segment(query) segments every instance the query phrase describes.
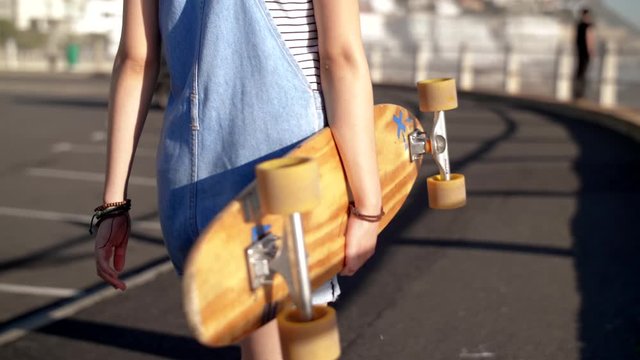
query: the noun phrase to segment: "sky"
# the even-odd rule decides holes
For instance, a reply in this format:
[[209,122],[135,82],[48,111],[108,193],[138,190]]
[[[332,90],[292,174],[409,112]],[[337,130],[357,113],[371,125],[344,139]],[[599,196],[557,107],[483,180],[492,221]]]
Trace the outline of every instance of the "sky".
[[640,0],[603,0],[603,3],[607,5],[612,9],[618,12],[622,16],[636,25],[636,27],[640,28]]

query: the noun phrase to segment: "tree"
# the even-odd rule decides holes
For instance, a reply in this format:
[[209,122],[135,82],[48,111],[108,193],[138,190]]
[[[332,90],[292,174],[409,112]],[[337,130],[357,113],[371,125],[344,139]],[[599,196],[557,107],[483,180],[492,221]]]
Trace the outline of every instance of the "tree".
[[17,35],[17,31],[13,23],[7,20],[0,20],[0,43],[4,44],[9,38],[16,38]]

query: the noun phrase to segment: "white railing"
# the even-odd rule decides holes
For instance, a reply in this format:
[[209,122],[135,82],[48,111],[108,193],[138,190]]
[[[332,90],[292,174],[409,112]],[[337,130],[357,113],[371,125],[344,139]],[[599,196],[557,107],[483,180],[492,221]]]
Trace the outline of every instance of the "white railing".
[[[393,48],[378,44],[368,44],[366,46],[373,83],[403,84],[410,85],[421,79],[432,77],[456,77],[460,90],[471,90],[478,89],[502,91],[508,94],[520,94],[543,95],[562,101],[572,101],[575,66],[575,60],[572,49],[568,46],[543,52],[507,47],[500,52],[494,50],[488,51],[463,45],[456,49],[434,49],[423,45],[417,45],[409,49]],[[591,62],[588,77],[588,97],[605,107],[622,106],[640,108],[640,52],[621,52],[619,47],[612,43],[602,45],[597,55]]]
[[[366,45],[372,80],[377,83],[414,85],[415,81],[431,77],[456,77],[461,90],[483,89],[503,92],[515,95],[520,94],[543,95],[562,101],[571,101],[573,93],[574,56],[570,46],[562,46],[557,49],[547,49],[543,51],[533,51],[515,47],[506,47],[501,51],[489,50],[463,45],[457,48],[435,49],[427,44],[417,44],[410,48],[377,44]],[[640,52],[621,51],[620,47],[611,43],[603,46],[591,64],[588,79],[589,88],[588,97],[605,107],[622,106],[640,108]],[[0,47],[0,71],[69,71],[63,55],[50,56],[43,50],[20,50],[9,42]],[[75,71],[109,73],[112,62],[98,46],[90,46],[83,49]]]

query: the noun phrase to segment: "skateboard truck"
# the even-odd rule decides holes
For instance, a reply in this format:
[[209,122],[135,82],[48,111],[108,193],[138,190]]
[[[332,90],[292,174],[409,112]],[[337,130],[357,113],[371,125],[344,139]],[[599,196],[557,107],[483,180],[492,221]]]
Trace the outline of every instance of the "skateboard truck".
[[300,212],[289,214],[286,220],[282,239],[269,232],[260,238],[247,248],[246,254],[252,290],[271,284],[276,273],[280,274],[285,279],[294,303],[310,321],[312,317],[311,300],[311,292],[306,253],[304,245],[304,236]]
[[250,280],[252,290],[255,290],[265,285],[269,285],[273,283],[273,278],[274,272],[273,268],[276,257],[279,257],[279,247],[277,243],[280,239],[272,233],[268,233],[251,244],[246,250],[246,254]]
[[464,206],[466,202],[466,194],[465,179],[463,175],[451,173],[448,149],[449,148],[444,111],[454,109],[458,106],[455,79],[444,78],[421,81],[417,83],[420,107],[421,112],[434,112],[433,123],[430,136],[423,132],[417,130],[409,134],[409,150],[411,161],[419,160],[427,153],[431,154],[439,170],[439,174],[428,177],[427,182],[429,201],[429,207],[437,209],[452,209]]
[[266,285],[271,284],[276,273],[281,274],[287,283],[291,299],[301,313],[303,320],[311,320],[313,316],[311,297],[311,285],[308,268],[301,214],[314,208],[320,200],[317,163],[305,158],[282,158],[260,163],[256,169],[260,206],[263,214],[277,214],[283,217],[282,239],[272,233],[268,232],[247,248],[246,253],[251,285],[253,290]]
[[432,130],[430,136],[419,130],[415,130],[409,134],[409,146],[411,161],[415,161],[421,159],[425,154],[430,153],[439,169],[440,174],[442,178],[448,181],[451,175],[450,168],[448,150],[448,145],[446,129],[446,124],[444,111],[435,111],[434,116]]
[[[320,180],[318,164],[310,158],[285,157],[260,163],[256,168],[257,187],[262,213],[280,215],[284,223],[282,227],[282,242],[275,236],[268,233],[246,251],[252,279],[252,286],[264,284],[263,280],[272,281],[275,272],[281,273],[288,285],[290,298],[296,307],[286,307],[277,315],[283,358],[292,360],[309,359],[337,359],[340,355],[340,344],[335,310],[325,306],[313,306],[311,296],[311,287],[301,214],[315,209],[320,202]],[[281,242],[280,249],[277,249],[277,242]]]

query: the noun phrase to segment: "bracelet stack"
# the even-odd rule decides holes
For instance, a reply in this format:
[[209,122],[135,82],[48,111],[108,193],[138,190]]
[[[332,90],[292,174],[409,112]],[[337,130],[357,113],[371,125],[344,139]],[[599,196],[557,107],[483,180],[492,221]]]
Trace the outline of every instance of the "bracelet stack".
[[380,213],[376,215],[369,215],[360,213],[360,211],[356,208],[354,203],[352,201],[349,205],[349,214],[361,220],[363,220],[369,222],[379,222],[385,214],[384,210],[381,207]]
[[[93,216],[92,216],[89,228],[89,233],[93,234],[94,227],[98,227],[101,222],[102,221],[107,218],[118,216],[126,213],[130,210],[131,206],[131,199],[126,199],[126,200],[118,202],[105,203],[95,208]],[[94,220],[96,221],[94,226]]]

